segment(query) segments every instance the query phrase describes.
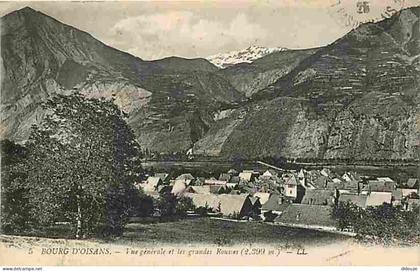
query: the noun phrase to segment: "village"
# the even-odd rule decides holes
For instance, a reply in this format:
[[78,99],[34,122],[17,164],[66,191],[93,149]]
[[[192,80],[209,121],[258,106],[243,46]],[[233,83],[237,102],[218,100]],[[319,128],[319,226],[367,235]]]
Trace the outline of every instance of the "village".
[[204,209],[210,214],[227,219],[234,219],[242,221],[258,221],[273,222],[279,224],[336,230],[336,222],[331,216],[332,208],[342,202],[350,202],[361,208],[380,206],[385,203],[395,206],[399,206],[404,210],[411,211],[414,206],[419,204],[419,182],[417,178],[409,178],[405,180],[394,180],[389,177],[373,177],[360,175],[356,172],[346,172],[340,175],[327,168],[315,170],[286,170],[279,168],[270,168],[262,170],[245,170],[239,171],[231,169],[215,177],[206,178],[186,173],[179,175],[172,179],[168,173],[155,173],[136,185],[138,188],[142,188],[147,195],[156,198],[163,193],[170,193],[178,198],[186,197],[191,199],[196,208]]

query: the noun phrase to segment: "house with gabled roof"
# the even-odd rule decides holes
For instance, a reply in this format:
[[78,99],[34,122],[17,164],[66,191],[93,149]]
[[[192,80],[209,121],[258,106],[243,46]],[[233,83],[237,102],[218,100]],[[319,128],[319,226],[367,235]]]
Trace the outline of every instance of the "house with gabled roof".
[[213,211],[222,213],[225,216],[230,216],[234,215],[240,217],[248,216],[252,214],[253,210],[253,205],[250,199],[249,195],[243,194],[239,195],[223,194],[218,195],[216,194],[204,194],[184,193],[184,196],[191,198],[193,202],[196,207],[204,207],[212,209]]
[[187,185],[191,185],[192,183],[195,179],[193,175],[189,173],[184,173],[186,174],[182,174],[177,177],[176,180],[184,180]]
[[255,174],[253,171],[244,171],[239,174],[240,181],[244,182],[245,183],[249,182],[253,182],[256,175]]
[[283,187],[285,196],[294,199],[296,199],[298,195],[297,187],[298,185],[295,175],[291,173],[286,173],[284,174],[283,174],[282,178],[284,182]]
[[176,180],[172,188],[171,193],[176,196],[178,197],[180,196],[186,191],[187,187],[186,180],[180,179]]
[[272,169],[269,169],[265,171],[262,175],[262,176],[271,177],[277,177],[278,175],[276,171]]

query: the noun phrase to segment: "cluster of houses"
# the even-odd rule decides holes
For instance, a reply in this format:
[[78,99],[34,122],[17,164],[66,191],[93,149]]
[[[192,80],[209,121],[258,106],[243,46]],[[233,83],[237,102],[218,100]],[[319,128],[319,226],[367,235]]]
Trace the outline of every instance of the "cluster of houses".
[[263,172],[252,170],[244,170],[240,172],[233,169],[216,177],[209,178],[195,177],[188,173],[179,176],[173,179],[166,173],[157,173],[137,185],[148,195],[157,197],[164,192],[171,193],[179,197],[190,197],[196,207],[201,207],[224,216],[245,219],[263,219],[270,221],[311,225],[328,226],[336,225],[330,215],[332,207],[340,202],[351,202],[362,208],[381,205],[385,203],[402,206],[405,210],[411,210],[415,204],[419,205],[419,181],[414,177],[399,185],[389,177],[370,178],[365,176],[361,176],[355,172],[347,172],[342,175],[337,174],[328,169],[316,170],[279,170],[269,169]]

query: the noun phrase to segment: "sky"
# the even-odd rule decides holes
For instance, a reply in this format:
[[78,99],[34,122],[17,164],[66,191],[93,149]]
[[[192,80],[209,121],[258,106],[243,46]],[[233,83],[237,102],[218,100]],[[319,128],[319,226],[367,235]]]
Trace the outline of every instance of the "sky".
[[49,2],[0,2],[0,16],[27,6],[53,17],[62,22],[87,32],[108,45],[130,53],[146,60],[157,59],[169,56],[178,56],[190,58],[203,57],[234,50],[240,50],[250,46],[281,47],[292,49],[317,47],[326,45],[341,37],[352,29],[345,14],[350,14],[359,21],[380,18],[380,14],[386,10],[386,5],[399,10],[402,5],[420,5],[420,0],[371,0],[370,12],[361,14],[356,12],[356,0],[296,0],[214,1],[204,0],[200,1],[141,1],[68,2],[63,1]]

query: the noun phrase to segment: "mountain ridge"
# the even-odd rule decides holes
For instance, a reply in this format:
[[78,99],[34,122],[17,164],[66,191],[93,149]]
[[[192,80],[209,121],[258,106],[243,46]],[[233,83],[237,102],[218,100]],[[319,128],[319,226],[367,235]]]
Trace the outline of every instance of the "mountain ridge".
[[101,43],[91,35],[31,9],[11,13],[1,18],[1,46],[3,80],[2,85],[2,124],[0,128],[1,137],[19,141],[27,138],[31,125],[41,121],[44,113],[39,105],[56,93],[79,92],[88,97],[112,99],[129,116],[127,120],[144,151],[161,154],[185,153],[192,148],[195,155],[217,156],[223,159],[252,159],[264,157],[278,157],[326,159],[375,160],[382,158],[420,160],[419,136],[420,132],[420,95],[418,91],[420,79],[420,30],[419,26],[420,8],[409,8],[384,21],[362,25],[329,45],[319,48],[275,52],[247,63],[240,63],[220,70],[204,58],[190,59],[172,57],[151,61],[146,61]]
[[[25,8],[2,16],[1,49],[4,77],[2,84],[2,125],[0,132],[2,137],[21,141],[27,138],[32,124],[40,122],[44,116],[39,104],[55,93],[79,92],[88,97],[113,99],[120,108],[130,114],[129,123],[134,119],[147,126],[134,125],[134,130],[143,148],[152,148],[154,143],[147,144],[151,138],[158,137],[160,132],[147,124],[152,122],[157,126],[164,126],[169,122],[173,127],[184,126],[190,127],[180,133],[174,132],[170,136],[181,143],[173,146],[176,151],[182,151],[193,144],[190,134],[205,130],[206,125],[190,125],[190,114],[200,107],[199,119],[204,118],[223,104],[237,102],[243,96],[238,92],[223,78],[212,73],[216,68],[205,60],[191,60],[173,57],[168,65],[164,60],[146,61],[106,45],[87,33],[62,23],[42,13],[29,8]],[[189,67],[189,70],[175,69],[174,67]],[[188,101],[180,102],[184,97],[190,97]],[[156,120],[155,115],[166,117]],[[172,115],[165,114],[168,111],[175,111]],[[144,134],[144,130],[152,132]],[[179,107],[177,113],[174,107]]]
[[[254,105],[243,109],[241,113],[231,113],[231,117],[223,120],[229,128],[229,134],[218,129],[210,130],[209,134],[195,145],[197,152],[206,155],[219,155],[232,158],[239,157],[243,158],[278,156],[294,158],[337,159],[363,160],[388,158],[393,159],[410,159],[419,160],[420,147],[419,143],[420,125],[419,64],[414,61],[419,48],[419,7],[404,10],[389,19],[380,22],[362,25],[331,44],[321,48],[298,63],[292,70],[250,97]],[[397,43],[391,36],[402,37],[403,43]],[[413,46],[409,52],[400,46]]]

